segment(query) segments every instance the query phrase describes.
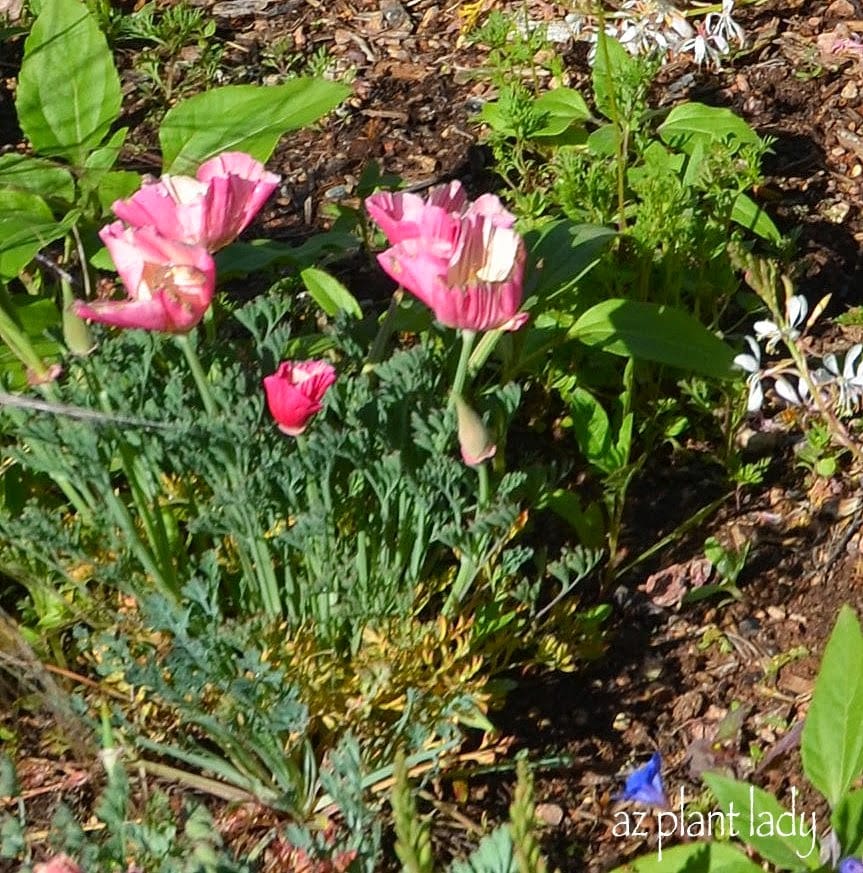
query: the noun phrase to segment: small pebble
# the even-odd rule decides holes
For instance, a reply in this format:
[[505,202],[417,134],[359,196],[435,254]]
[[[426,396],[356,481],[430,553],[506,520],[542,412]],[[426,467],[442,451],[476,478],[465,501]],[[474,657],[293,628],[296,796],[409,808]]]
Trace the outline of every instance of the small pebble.
[[845,84],[840,93],[841,97],[846,100],[853,100],[857,98],[859,90],[856,83],[854,81],[850,81]]
[[555,827],[560,825],[563,819],[563,810],[559,805],[552,803],[541,803],[536,805],[535,810],[535,814],[538,819],[548,825]]
[[761,630],[761,624],[755,617],[747,617],[738,622],[738,631],[741,636],[748,639],[756,635]]

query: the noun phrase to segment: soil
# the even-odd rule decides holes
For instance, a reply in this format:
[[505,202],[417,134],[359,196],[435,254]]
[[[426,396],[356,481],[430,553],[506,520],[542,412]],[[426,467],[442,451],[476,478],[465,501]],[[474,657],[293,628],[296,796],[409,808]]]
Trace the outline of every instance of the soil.
[[[810,483],[784,448],[777,451],[772,484],[731,494],[705,523],[617,580],[615,616],[606,655],[574,676],[521,677],[504,710],[492,716],[513,750],[526,749],[533,760],[559,762],[537,769],[537,802],[551,868],[601,873],[656,846],[656,827],[645,821],[646,837],[615,832],[616,813],[629,808],[613,800],[625,775],[659,748],[670,795],[698,796],[701,771],[717,765],[788,798],[792,785],[803,791],[797,802],[816,815],[821,833],[830,826],[826,810],[803,784],[795,738],[804,719],[821,651],[842,603],[861,608],[863,506],[850,476]],[[273,73],[264,63],[269,46],[286,37],[308,55],[325,45],[336,77],[353,69],[353,96],[317,128],[288,137],[270,165],[287,183],[261,220],[270,236],[299,238],[325,225],[327,204],[351,201],[357,181],[371,158],[417,187],[457,177],[475,191],[490,183],[474,115],[490,93],[487,81],[468,76],[484,62],[481,50],[459,44],[458,3],[423,0],[229,0],[206,4],[229,48],[224,63],[249,82]],[[863,50],[829,51],[835,39],[863,31],[863,6],[855,0],[769,0],[739,11],[750,47],[716,73],[679,60],[663,70],[656,98],[692,99],[731,107],[774,142],[759,198],[783,230],[799,232],[794,262],[802,290],[812,302],[831,292],[835,311],[860,303],[863,225]],[[715,497],[704,465],[650,469],[635,488],[626,521],[626,544],[632,555],[656,542]],[[438,840],[451,851],[476,839],[469,825],[504,819],[511,789],[511,778],[479,777],[440,787],[440,801],[459,800],[462,817],[438,825]],[[750,556],[738,581],[743,597],[680,606],[680,597],[703,577],[703,541],[710,534],[726,544],[750,544]],[[540,0],[485,0],[485,8],[527,8],[532,18],[559,18],[569,10]],[[587,76],[583,46],[561,46],[575,87]],[[0,89],[0,142],[16,142],[1,102],[10,98]],[[823,341],[845,347],[858,338],[838,328]],[[135,159],[143,166],[158,164],[146,152]]]

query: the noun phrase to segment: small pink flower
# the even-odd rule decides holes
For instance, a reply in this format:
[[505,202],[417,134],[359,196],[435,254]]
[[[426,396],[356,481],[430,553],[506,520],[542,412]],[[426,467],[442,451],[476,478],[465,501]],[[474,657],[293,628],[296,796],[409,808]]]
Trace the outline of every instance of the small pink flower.
[[309,361],[297,362],[287,361],[281,363],[275,373],[263,379],[263,383],[269,410],[281,430],[288,435],[295,436],[303,433],[312,417],[321,410],[323,397],[336,379],[335,369],[328,363],[323,361]]
[[482,331],[495,329],[518,330],[529,316],[518,311],[522,301],[526,254],[522,239],[514,230],[495,222],[495,218],[475,211],[458,220],[454,235],[447,226],[436,236],[427,235],[404,239],[378,256],[381,266],[395,280],[429,306],[442,324],[461,330]]
[[66,855],[58,855],[46,862],[34,865],[34,873],[83,873],[78,864]]
[[100,237],[108,248],[128,293],[128,299],[117,301],[74,301],[73,310],[79,317],[123,328],[135,328],[181,334],[189,332],[201,320],[212,300],[215,287],[215,266],[212,256],[201,246],[191,246],[163,237],[151,227],[124,228],[122,222],[116,222],[100,230]]
[[179,175],[164,175],[160,180],[145,184],[130,199],[117,201],[112,205],[116,215],[132,227],[153,227],[164,236],[193,245],[200,245],[213,252],[232,242],[249,224],[280,181],[280,177],[267,171],[261,163],[242,152],[228,152],[207,161],[199,167],[195,178]]
[[483,195],[471,204],[460,182],[454,181],[448,185],[436,186],[430,190],[426,199],[414,193],[406,192],[377,192],[366,199],[365,206],[370,215],[381,228],[390,243],[394,245],[411,238],[448,236],[457,232],[458,220],[468,215],[480,215],[488,217],[496,226],[511,227],[516,218],[504,208],[497,196],[489,194]]

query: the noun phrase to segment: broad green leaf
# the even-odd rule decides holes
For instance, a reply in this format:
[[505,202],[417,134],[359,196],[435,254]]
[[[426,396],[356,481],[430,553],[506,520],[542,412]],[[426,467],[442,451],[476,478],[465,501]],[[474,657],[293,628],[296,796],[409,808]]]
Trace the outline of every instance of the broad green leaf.
[[580,317],[570,331],[570,336],[588,345],[614,354],[657,362],[718,379],[732,378],[734,351],[685,311],[670,306],[619,299],[609,299],[591,308]]
[[609,123],[601,126],[590,134],[587,140],[587,149],[590,154],[599,157],[606,157],[614,155],[617,151],[619,140],[619,133],[618,128],[614,125]]
[[[0,189],[0,278],[16,276],[33,258],[36,254],[50,242],[65,235],[81,216],[75,209],[60,221],[54,220],[46,206],[44,208],[36,206],[37,197],[16,192],[5,192]],[[27,210],[3,212],[3,200],[14,194],[18,196],[35,198],[32,209]]]
[[739,838],[757,850],[760,855],[782,869],[796,873],[820,868],[820,854],[815,833],[809,834],[812,823],[807,815],[801,820],[801,812],[794,806],[789,811],[779,803],[775,796],[755,786],[714,773],[705,773],[703,779],[716,797],[726,816],[735,815],[731,821]]
[[532,138],[558,137],[574,125],[580,124],[592,118],[589,108],[578,90],[562,87],[543,93],[534,103],[536,110],[545,115],[546,119],[543,127],[532,134]]
[[742,193],[737,196],[732,208],[731,217],[733,221],[762,238],[775,243],[781,243],[782,235],[767,213],[746,195]]
[[16,104],[21,127],[37,152],[49,156],[59,155],[81,166],[90,150],[98,146],[119,114],[121,103],[120,82],[105,37],[83,3],[78,0],[52,0],[44,5],[25,43],[25,52],[18,81]]
[[831,808],[835,808],[852,783],[863,770],[863,637],[856,615],[846,604],[841,610],[825,650],[801,739],[801,752],[804,771],[812,783],[827,799]]
[[750,860],[737,849],[728,843],[714,842],[712,843],[693,843],[676,846],[670,849],[652,853],[628,862],[612,871],[612,873],[763,873],[762,868]]
[[616,236],[616,231],[601,226],[585,224],[576,225],[564,220],[552,223],[526,235],[526,244],[535,268],[529,274],[536,276],[536,286],[528,291],[539,296],[541,306],[552,302],[557,296],[570,288],[588,272],[598,261],[603,251]]
[[272,240],[262,239],[245,242],[236,242],[219,252],[216,256],[218,275],[223,279],[234,276],[240,276],[258,272],[272,266],[287,264],[301,267],[312,266],[327,251],[344,252],[356,249],[359,244],[355,235],[343,232],[328,231],[316,235],[296,246]]
[[42,198],[35,194],[20,190],[0,189],[0,277],[13,278],[23,269],[52,237],[43,233],[44,229],[57,226],[51,210]]
[[301,278],[310,294],[315,301],[327,315],[334,316],[342,309],[357,318],[362,318],[362,311],[356,299],[342,283],[324,271],[313,267],[309,267],[301,271]]
[[108,140],[99,148],[90,153],[85,162],[85,167],[92,171],[108,171],[115,165],[129,129],[124,127],[114,132]]
[[841,847],[841,856],[860,856],[863,851],[863,790],[856,790],[844,796],[833,812],[831,819],[831,824],[835,831]]
[[97,194],[100,206],[105,214],[110,212],[114,202],[128,198],[140,188],[141,180],[140,175],[134,172],[117,170],[102,173],[97,187]]
[[339,104],[351,91],[346,86],[321,79],[297,78],[282,85],[271,87],[236,85],[217,88],[194,96],[180,103],[166,114],[159,133],[163,156],[163,173],[193,174],[201,163],[222,152],[240,150],[263,162],[269,158],[283,134],[313,122]]
[[753,129],[741,118],[728,108],[714,107],[695,102],[687,102],[672,109],[665,121],[658,129],[661,138],[668,144],[689,153],[699,139],[729,143],[734,140],[741,144],[745,143],[758,144],[760,139]]
[[614,110],[612,96],[619,89],[621,80],[630,80],[636,61],[618,41],[610,37],[600,38],[597,44],[593,70],[593,86],[597,109],[607,118],[614,120]]
[[544,498],[541,509],[546,506],[571,525],[576,532],[581,544],[589,548],[601,549],[606,543],[606,527],[602,507],[598,501],[592,502],[582,509],[580,498],[575,494],[562,489],[555,489]]
[[[59,343],[48,335],[49,329],[59,329],[61,322],[60,314],[52,300],[45,298],[33,298],[23,295],[11,297],[13,319],[28,337],[35,353],[43,361],[57,360],[62,351]],[[27,384],[25,368],[19,358],[0,340],[0,381],[14,389],[23,389]]]
[[5,188],[33,193],[47,200],[57,200],[69,205],[73,202],[75,194],[74,180],[68,170],[47,160],[11,153],[0,156],[0,189]]
[[612,472],[621,466],[623,459],[618,451],[612,428],[607,414],[602,406],[591,393],[577,386],[573,391],[565,393],[564,398],[569,407],[573,430],[581,450],[587,460],[594,466],[606,473]]

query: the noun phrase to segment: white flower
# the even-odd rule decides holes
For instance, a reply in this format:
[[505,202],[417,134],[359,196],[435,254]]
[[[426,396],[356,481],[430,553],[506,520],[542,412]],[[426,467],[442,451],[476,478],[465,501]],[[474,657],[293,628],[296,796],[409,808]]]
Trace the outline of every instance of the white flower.
[[805,320],[808,313],[808,301],[801,295],[796,295],[786,299],[786,327],[784,328],[769,320],[759,320],[753,326],[756,336],[759,341],[767,340],[765,348],[768,353],[772,353],[780,340],[787,342],[794,342],[802,333],[797,329]]
[[762,384],[765,374],[761,367],[761,350],[758,344],[752,337],[746,336],[745,341],[751,350],[751,354],[744,353],[737,355],[734,359],[734,364],[748,373],[747,382],[749,388],[747,406],[748,412],[755,412],[761,408],[764,398]]
[[836,355],[832,353],[825,355],[822,360],[823,366],[813,373],[814,380],[820,385],[832,385],[838,393],[838,409],[843,414],[849,414],[854,408],[858,407],[863,399],[863,344],[857,343],[846,352],[843,367],[840,369]]
[[740,47],[745,46],[745,33],[741,25],[733,19],[732,14],[734,7],[734,0],[723,0],[721,13],[710,12],[705,19],[705,28],[707,32],[722,37],[726,43],[737,42]]
[[706,59],[712,61],[718,70],[721,66],[721,59],[728,54],[729,50],[728,42],[721,34],[708,32],[703,23],[697,23],[695,35],[681,43],[678,48],[678,53],[692,52],[696,62],[700,67]]
[[803,378],[796,374],[796,371],[788,370],[788,375],[797,375],[797,384],[796,389],[784,375],[776,376],[774,382],[774,388],[778,396],[792,406],[808,405],[809,393],[808,385]]

